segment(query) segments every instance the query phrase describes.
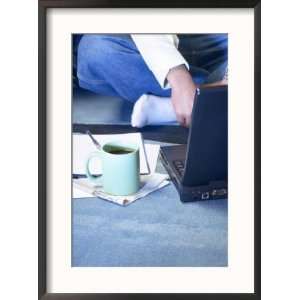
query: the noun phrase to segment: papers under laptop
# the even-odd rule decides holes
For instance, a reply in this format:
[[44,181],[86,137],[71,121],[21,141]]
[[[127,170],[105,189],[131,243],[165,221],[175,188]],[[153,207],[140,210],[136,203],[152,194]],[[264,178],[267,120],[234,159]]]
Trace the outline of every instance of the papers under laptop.
[[[108,142],[115,141],[121,141],[138,144],[140,151],[140,175],[146,175],[151,173],[151,169],[145,151],[146,146],[148,151],[150,155],[153,151],[157,152],[157,147],[152,147],[153,145],[144,145],[143,139],[141,133],[127,133],[123,134],[115,134],[93,135],[94,138],[102,145]],[[89,136],[85,134],[73,134],[73,175],[85,175],[85,167],[86,161],[91,152],[97,151],[96,147],[92,142]],[[90,166],[91,172],[97,174],[101,174],[101,165],[96,160],[92,160]]]

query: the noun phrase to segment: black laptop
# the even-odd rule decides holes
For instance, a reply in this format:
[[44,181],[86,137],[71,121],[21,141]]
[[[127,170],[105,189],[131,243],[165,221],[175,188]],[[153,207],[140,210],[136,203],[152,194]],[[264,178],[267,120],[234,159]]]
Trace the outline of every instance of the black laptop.
[[228,169],[227,165],[228,131],[227,132],[228,112],[228,93],[227,86],[202,88],[200,94],[196,93],[192,114],[192,118],[187,145],[166,146],[162,147],[160,152],[163,164],[168,172],[179,193],[181,201],[185,202],[201,200],[222,199],[227,198],[227,179]]

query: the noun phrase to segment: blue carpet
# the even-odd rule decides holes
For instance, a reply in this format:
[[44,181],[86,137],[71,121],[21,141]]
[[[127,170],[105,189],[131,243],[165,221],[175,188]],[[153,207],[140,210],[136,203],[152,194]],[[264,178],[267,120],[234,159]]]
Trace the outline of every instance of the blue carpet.
[[72,267],[98,267],[102,266],[112,267],[116,266],[131,267],[155,267],[178,267],[189,266],[193,267],[216,266],[227,266],[228,261],[227,244],[227,200],[222,200],[188,203],[181,203],[176,192],[175,188],[172,184],[147,196],[126,207],[122,207],[96,198],[73,199],[72,263]]

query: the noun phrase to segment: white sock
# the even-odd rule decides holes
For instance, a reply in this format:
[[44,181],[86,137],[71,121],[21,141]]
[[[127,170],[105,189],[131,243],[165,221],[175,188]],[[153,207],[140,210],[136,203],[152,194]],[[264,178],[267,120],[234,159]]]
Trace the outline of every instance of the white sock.
[[172,122],[176,121],[176,116],[171,102],[171,98],[165,97],[160,97],[152,95],[144,94],[137,100],[134,106],[131,118],[131,126],[140,128],[147,125],[151,125],[161,123],[165,123]]

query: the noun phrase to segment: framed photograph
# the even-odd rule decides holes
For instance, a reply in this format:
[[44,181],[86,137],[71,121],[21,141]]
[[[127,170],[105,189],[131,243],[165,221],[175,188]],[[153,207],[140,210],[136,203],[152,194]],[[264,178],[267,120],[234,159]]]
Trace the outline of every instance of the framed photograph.
[[260,229],[261,115],[260,0],[183,1],[87,0],[39,0],[39,299],[180,299],[261,299]]

